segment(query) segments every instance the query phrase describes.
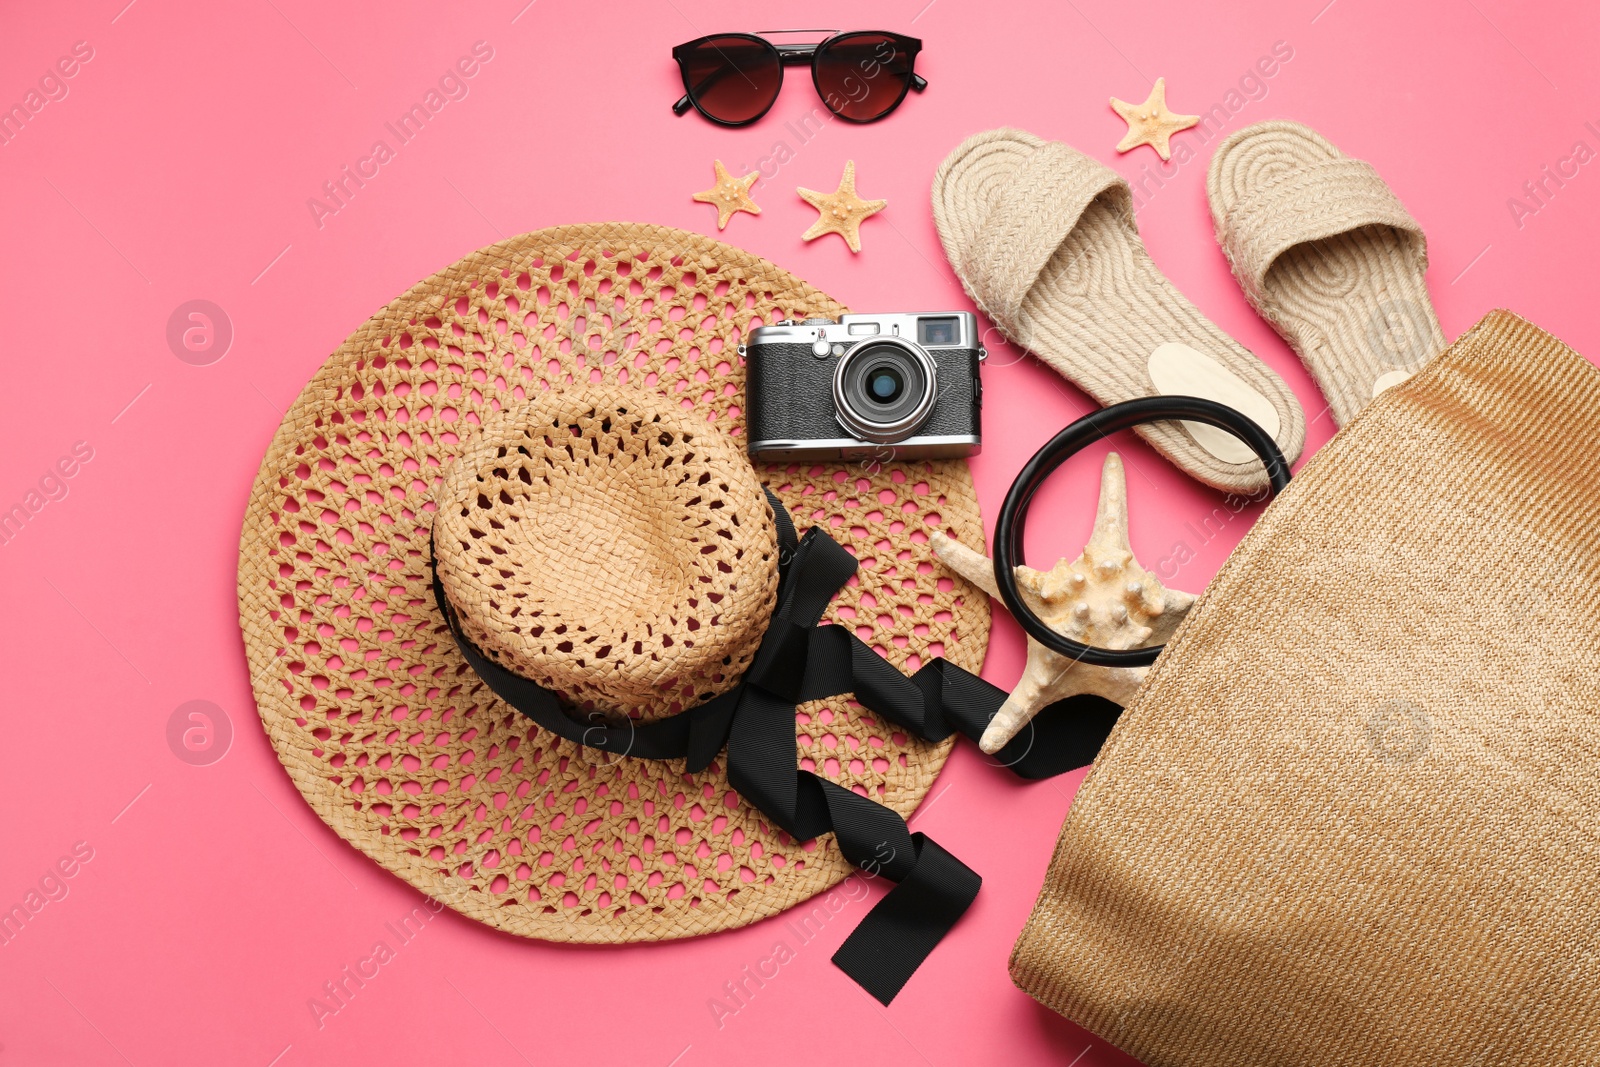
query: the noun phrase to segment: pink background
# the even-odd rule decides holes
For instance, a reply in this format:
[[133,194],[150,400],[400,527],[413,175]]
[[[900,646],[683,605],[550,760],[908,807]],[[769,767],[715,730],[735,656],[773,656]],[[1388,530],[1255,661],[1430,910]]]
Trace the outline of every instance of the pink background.
[[[934,167],[963,136],[1004,123],[1068,142],[1135,178],[1158,161],[1148,148],[1115,155],[1123,128],[1105,98],[1141,99],[1160,74],[1176,111],[1209,110],[1281,40],[1294,55],[1228,119],[1227,130],[1274,117],[1301,119],[1380,170],[1430,235],[1430,287],[1451,338],[1493,306],[1509,306],[1591,355],[1600,351],[1593,306],[1600,164],[1581,165],[1541,206],[1522,190],[1582,142],[1600,150],[1600,78],[1592,59],[1600,18],[1593,4],[1469,0],[1403,5],[1384,0],[1031,4],[944,0],[876,6],[822,2],[734,6],[689,0],[599,5],[557,0],[346,5],[306,0],[96,0],[68,5],[7,3],[0,43],[0,105],[18,101],[80,40],[94,54],[0,153],[0,281],[13,321],[0,396],[0,510],[20,502],[80,440],[94,456],[1,552],[6,748],[0,905],[9,910],[79,841],[93,857],[0,953],[0,1064],[626,1062],[662,1065],[837,1058],[900,1062],[1126,1063],[1126,1058],[1017,992],[1004,970],[1079,777],[1022,785],[962,745],[915,821],[986,876],[978,903],[891,1007],[879,1008],[827,959],[869,902],[859,900],[720,1029],[706,1003],[781,935],[777,921],[697,941],[602,950],[522,942],[445,912],[321,1029],[306,1004],[420,899],[328,831],[301,801],[258,728],[235,617],[236,542],[250,481],[285,406],[345,334],[417,279],[502,236],[560,223],[626,218],[715,233],[713,210],[688,198],[711,183],[711,159],[754,169],[784,141],[788,160],[754,190],[764,214],[737,216],[721,236],[787,267],[861,311],[968,308],[932,228],[927,196]],[[819,103],[799,68],[764,121],[736,132],[668,112],[680,90],[669,47],[707,32],[774,25],[896,29],[922,38],[929,90],[875,127],[829,123],[803,144],[789,128]],[[1197,154],[1139,213],[1147,246],[1175,285],[1287,379],[1311,418],[1307,455],[1333,431],[1318,392],[1291,352],[1248,308],[1212,240],[1203,170],[1217,141],[1178,134]],[[1090,406],[1083,394],[990,337],[986,452],[972,464],[990,522],[1016,468],[1043,440]],[[1252,518],[1248,512],[1206,544],[1190,528],[1219,501],[1131,438],[1118,443],[1129,463],[1135,550],[1152,567],[1182,541],[1196,554],[1173,584],[1200,590]],[[305,204],[480,39],[494,50],[468,89],[320,229]],[[1098,458],[1085,455],[1055,479],[1034,513],[1034,558],[1075,552],[1089,526]],[[793,187],[833,188],[846,159],[856,160],[862,195],[888,198],[853,257],[837,238],[800,242],[814,216]],[[233,323],[232,348],[208,367],[179,361],[166,343],[168,315],[192,298],[216,302]],[[207,767],[178,760],[166,739],[169,716],[191,699],[216,703],[234,728],[231,749]],[[1021,670],[1020,631],[999,612],[985,676],[1008,686]]]

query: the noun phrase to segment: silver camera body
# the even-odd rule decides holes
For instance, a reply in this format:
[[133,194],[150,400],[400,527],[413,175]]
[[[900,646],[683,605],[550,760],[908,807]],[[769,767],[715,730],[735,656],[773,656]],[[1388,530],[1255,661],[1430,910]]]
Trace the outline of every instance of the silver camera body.
[[834,319],[785,320],[754,330],[740,351],[746,360],[747,449],[753,458],[770,462],[821,459],[947,458],[974,455],[981,447],[981,364],[987,354],[978,342],[977,318],[968,311],[914,314],[853,314]]

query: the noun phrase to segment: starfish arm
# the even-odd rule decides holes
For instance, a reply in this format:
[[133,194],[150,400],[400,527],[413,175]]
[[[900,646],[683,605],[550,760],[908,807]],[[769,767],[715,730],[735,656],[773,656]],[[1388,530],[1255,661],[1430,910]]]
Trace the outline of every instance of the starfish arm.
[[1101,484],[1096,516],[1089,544],[1098,551],[1131,552],[1125,472],[1121,458],[1116,452],[1107,453],[1102,469]]
[[988,557],[951,538],[942,531],[934,531],[929,540],[934,554],[944,565],[994,598],[999,599],[998,587],[995,581],[993,563]]
[[1150,633],[1146,641],[1150,644],[1164,644],[1168,642],[1197,599],[1195,595],[1184,591],[1160,587],[1158,582],[1157,590],[1161,611],[1153,614],[1149,621]]
[[1016,737],[1041,710],[1059,701],[1081,695],[1097,695],[1125,707],[1133,700],[1147,673],[1147,668],[1102,668],[1078,663],[1056,655],[1030,641],[1028,664],[1018,684],[990,722],[978,743],[982,752],[993,755]]
[[718,214],[718,230],[724,229],[733,212],[724,206],[714,191],[703,193],[697,193],[693,195],[693,199],[698,202],[711,204],[717,208]]
[[1125,707],[1132,701],[1145,678],[1148,668],[1108,668],[1082,664],[1079,670],[1081,674],[1075,691],[1051,698],[1057,700],[1079,693],[1087,693],[1103,697]]
[[825,219],[820,219],[802,234],[802,240],[809,242],[829,232],[833,232],[827,223]]
[[731,217],[731,213],[723,208],[722,203],[718,203],[716,192],[699,192],[693,196],[700,203],[708,203],[717,209],[717,230],[724,228]]
[[1149,627],[1150,632],[1146,644],[1165,644],[1169,641],[1179,625],[1187,615],[1187,607],[1181,610],[1169,611],[1151,620]]
[[1044,705],[1035,694],[1020,695],[1014,691],[1004,702],[986,728],[979,741],[980,750],[988,755],[995,755],[1018,734]]
[[860,226],[865,219],[874,215],[883,209],[886,205],[886,201],[872,201],[867,203],[867,209],[852,220],[851,227],[859,243]]
[[1115,676],[1136,673],[1126,669],[1091,668],[1057,654],[1030,639],[1026,666],[1019,682],[987,727],[979,742],[981,751],[992,755],[1016,737],[1042,709],[1058,701],[1082,694],[1102,695],[1121,703],[1137,688],[1137,679],[1130,685]]
[[1040,598],[1045,598],[1047,574],[1024,564],[1018,564],[1013,569],[1013,574],[1017,584],[1020,588]]
[[1070,660],[1065,668],[1056,668],[1045,659],[1053,655],[1030,639],[1028,660],[1022,676],[1013,690],[988,724],[979,741],[980,751],[993,755],[1015,738],[1043,707],[1059,698],[1050,696],[1046,688],[1065,688],[1072,673]]
[[[1170,156],[1170,142],[1173,135],[1194,125],[1199,119],[1190,116],[1179,116],[1173,115],[1159,132],[1159,142],[1156,146],[1164,160]],[[1190,118],[1194,118],[1194,121],[1182,121]]]

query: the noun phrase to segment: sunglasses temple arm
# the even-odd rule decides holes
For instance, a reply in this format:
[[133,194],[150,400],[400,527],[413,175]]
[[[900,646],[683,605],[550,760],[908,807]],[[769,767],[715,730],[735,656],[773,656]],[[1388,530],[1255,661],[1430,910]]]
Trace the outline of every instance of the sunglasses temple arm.
[[672,110],[675,115],[680,117],[688,112],[692,107],[692,103],[689,95],[685,94],[672,106]]
[[927,80],[913,73],[910,86],[914,90],[920,93],[926,89],[928,84]]

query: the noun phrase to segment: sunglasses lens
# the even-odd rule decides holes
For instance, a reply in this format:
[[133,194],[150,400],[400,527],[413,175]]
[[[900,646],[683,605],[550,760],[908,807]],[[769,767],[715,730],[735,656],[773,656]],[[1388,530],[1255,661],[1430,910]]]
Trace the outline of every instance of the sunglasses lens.
[[709,38],[687,52],[681,60],[691,100],[701,111],[722,122],[741,123],[750,121],[762,114],[775,100],[782,82],[781,62],[775,50],[764,42],[736,36]]
[[853,121],[869,121],[883,116],[893,109],[903,98],[911,78],[912,56],[895,37],[879,33],[860,33],[836,38],[818,53],[813,67],[818,90],[834,112]]

